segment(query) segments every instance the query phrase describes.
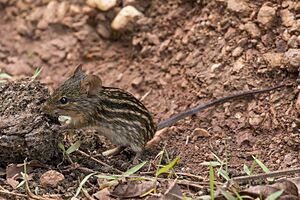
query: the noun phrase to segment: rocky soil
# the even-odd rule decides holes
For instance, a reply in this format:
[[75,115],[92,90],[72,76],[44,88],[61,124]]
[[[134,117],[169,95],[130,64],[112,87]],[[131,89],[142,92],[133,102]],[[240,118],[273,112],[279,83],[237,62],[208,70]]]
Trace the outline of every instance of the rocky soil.
[[[175,170],[203,176],[208,176],[208,167],[201,165],[202,162],[216,160],[213,153],[223,160],[228,159],[230,177],[243,175],[243,164],[250,165],[253,160],[252,156],[256,156],[271,170],[300,167],[299,147],[300,143],[299,131],[299,119],[300,99],[298,95],[300,56],[300,2],[289,0],[252,1],[242,0],[187,0],[117,1],[117,6],[106,12],[102,12],[95,8],[89,7],[84,0],[64,1],[0,0],[0,73],[10,74],[13,80],[33,75],[36,68],[44,68],[37,79],[48,86],[50,92],[65,80],[78,63],[82,63],[85,72],[99,75],[102,79],[103,85],[123,88],[140,98],[153,115],[156,123],[193,106],[240,91],[277,85],[286,82],[291,86],[251,98],[234,101],[212,108],[181,121],[167,130],[162,140],[148,151],[146,157],[152,161],[164,145],[172,159],[179,155],[182,159]],[[144,15],[121,31],[112,30],[110,24],[121,8],[129,4],[134,6]],[[82,149],[91,153],[100,152],[111,145],[105,140],[86,139],[82,142]],[[121,170],[125,170],[129,167],[130,154],[124,153],[104,161]],[[95,162],[78,160],[80,165],[93,168]],[[52,193],[64,193],[70,185],[66,184],[64,188],[56,189]],[[75,174],[71,174],[68,183],[76,182]],[[66,198],[75,191],[74,186],[72,191],[66,194]],[[194,191],[189,191],[189,195],[196,195]],[[1,98],[1,104],[7,100]],[[4,179],[0,184],[7,184]],[[256,172],[262,172],[257,167]]]

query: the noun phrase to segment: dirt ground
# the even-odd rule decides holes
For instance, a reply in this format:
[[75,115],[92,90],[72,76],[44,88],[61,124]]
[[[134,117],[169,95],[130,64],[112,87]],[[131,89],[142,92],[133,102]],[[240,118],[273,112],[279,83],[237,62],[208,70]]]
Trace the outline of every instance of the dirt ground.
[[[232,101],[209,109],[181,121],[169,129],[160,143],[150,150],[147,159],[153,159],[164,145],[171,158],[178,156],[182,158],[176,169],[182,172],[204,176],[208,175],[209,167],[201,165],[202,162],[216,160],[213,153],[222,159],[228,158],[230,177],[243,175],[243,164],[251,165],[254,156],[258,158],[271,170],[300,167],[299,147],[300,143],[299,130],[299,116],[300,100],[298,96],[298,78],[300,62],[300,3],[296,0],[292,1],[276,0],[269,1],[205,0],[173,0],[131,1],[134,6],[143,13],[144,17],[128,25],[125,30],[115,31],[110,28],[110,23],[124,5],[130,1],[118,1],[118,6],[107,12],[102,12],[95,8],[89,7],[83,0],[65,1],[0,0],[0,72],[9,74],[15,79],[32,75],[37,67],[43,68],[37,79],[46,85],[51,92],[68,77],[77,64],[82,63],[85,72],[99,75],[102,79],[103,85],[122,88],[140,98],[149,93],[143,100],[144,105],[150,110],[156,122],[160,121],[196,105],[240,91],[267,87],[288,82],[290,86],[272,92],[241,100]],[[107,160],[110,164],[119,169],[123,170],[129,167],[127,152]],[[82,149],[90,152],[99,151],[96,145],[92,145],[87,140]],[[200,128],[206,130],[210,134],[203,136],[195,131]],[[106,140],[100,150],[106,149],[110,145]],[[68,191],[65,187],[58,192]],[[91,168],[92,162],[85,165]]]

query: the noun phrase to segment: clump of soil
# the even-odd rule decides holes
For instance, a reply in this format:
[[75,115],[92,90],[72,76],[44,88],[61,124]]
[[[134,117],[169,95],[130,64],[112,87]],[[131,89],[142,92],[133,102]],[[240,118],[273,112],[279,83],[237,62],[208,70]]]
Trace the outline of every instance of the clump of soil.
[[56,161],[58,157],[58,150],[57,145],[62,139],[62,133],[58,125],[48,123],[45,117],[39,111],[40,106],[49,95],[48,91],[45,86],[38,82],[28,79],[23,79],[18,81],[6,83],[0,87],[0,161],[1,159],[0,165],[4,165],[13,162],[23,162],[24,158],[40,160],[42,162]]

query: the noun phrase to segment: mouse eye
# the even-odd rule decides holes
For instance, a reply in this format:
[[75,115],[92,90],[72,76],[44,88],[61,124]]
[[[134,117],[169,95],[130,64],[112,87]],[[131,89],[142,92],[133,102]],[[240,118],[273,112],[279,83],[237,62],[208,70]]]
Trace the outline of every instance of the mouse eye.
[[61,104],[65,104],[68,103],[68,99],[66,97],[62,97],[59,101]]

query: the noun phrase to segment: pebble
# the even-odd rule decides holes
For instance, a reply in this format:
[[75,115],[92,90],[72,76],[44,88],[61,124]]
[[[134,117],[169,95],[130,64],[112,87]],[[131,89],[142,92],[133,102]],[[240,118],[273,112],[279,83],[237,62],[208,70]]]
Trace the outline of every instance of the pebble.
[[276,9],[270,6],[267,5],[269,4],[264,4],[260,9],[257,16],[257,20],[261,25],[269,27],[271,26],[275,18],[276,14]]
[[292,26],[296,23],[294,14],[287,9],[283,9],[285,10],[281,10],[280,13],[281,18],[282,22],[283,25],[287,27],[291,27]]
[[287,60],[292,67],[297,67],[295,68],[297,71],[299,66],[300,68],[300,49],[289,49],[284,55]]
[[106,11],[112,8],[116,5],[117,1],[115,0],[94,0],[94,2],[98,9],[102,11]]
[[300,111],[300,94],[299,92],[295,105],[297,110]]
[[50,170],[46,172],[40,177],[40,184],[44,187],[50,187],[54,188],[57,187],[58,184],[65,179],[63,174],[60,173],[54,170]]
[[192,140],[194,141],[198,139],[198,137],[209,137],[211,136],[209,132],[206,130],[202,128],[195,128],[192,133]]
[[244,26],[244,29],[252,36],[250,37],[257,38],[255,37],[260,37],[261,33],[260,29],[258,27],[255,23],[251,22],[247,22]]
[[134,78],[131,83],[131,85],[135,87],[139,86],[142,82],[143,81],[143,77],[141,76]]
[[97,25],[97,29],[96,30],[98,34],[104,38],[110,38],[110,32],[106,26],[104,24],[100,23]]
[[281,67],[285,62],[284,61],[284,54],[282,53],[278,53],[268,52],[263,55],[264,59],[267,61],[271,68]]
[[287,43],[289,47],[296,48],[298,47],[298,40],[297,42],[298,39],[296,35],[294,35],[290,37]]
[[121,10],[114,19],[111,25],[111,27],[115,30],[120,30],[125,28],[128,23],[134,19],[134,18],[143,16],[143,14],[134,7],[132,6],[127,6],[121,9]]
[[5,67],[4,68],[7,73],[13,76],[17,76],[24,75],[30,76],[33,75],[33,70],[27,63],[23,61],[18,59],[16,62],[9,64],[5,65]]
[[244,49],[241,47],[240,46],[236,47],[232,52],[232,56],[234,57],[237,57],[241,55]]
[[64,1],[62,1],[58,6],[56,16],[59,21],[62,21],[69,8],[69,6],[68,2]]
[[50,1],[47,6],[44,12],[43,16],[43,20],[44,20],[49,23],[54,22],[56,18],[56,12],[58,8],[58,3],[55,1]]
[[248,4],[243,0],[228,0],[227,4],[227,8],[232,11],[243,14],[244,15],[248,15],[250,11]]

